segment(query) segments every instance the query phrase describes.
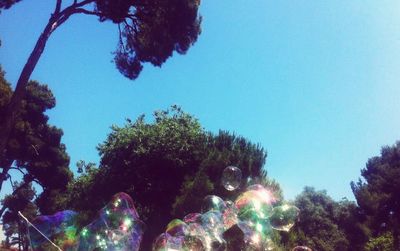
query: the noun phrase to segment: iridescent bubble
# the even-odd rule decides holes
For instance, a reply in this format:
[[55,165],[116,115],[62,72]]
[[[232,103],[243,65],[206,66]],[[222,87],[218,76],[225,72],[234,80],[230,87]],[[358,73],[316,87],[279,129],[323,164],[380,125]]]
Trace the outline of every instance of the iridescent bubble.
[[[173,235],[169,234],[168,231],[160,235],[159,235],[153,244],[152,250],[155,251],[203,251],[205,250],[204,246],[204,242],[201,236],[194,236],[190,234],[193,234],[189,231],[182,235],[183,231],[179,231]],[[174,220],[168,225],[173,225],[168,227],[167,229],[174,229],[180,226],[185,223]],[[204,232],[202,233],[195,233],[197,234],[201,234],[202,236],[206,235]],[[189,226],[186,227],[189,228]]]
[[103,209],[99,211],[99,217],[90,224],[83,228],[80,234],[78,251],[94,250],[98,249],[103,250],[108,250],[135,251],[139,249],[140,244],[144,230],[144,223],[139,219],[138,214],[129,195],[123,193],[119,193],[114,196],[111,201]]
[[236,199],[235,204],[238,211],[238,218],[243,221],[249,220],[253,222],[265,219],[271,215],[272,211],[271,198],[269,193],[264,189],[260,190],[249,190],[243,193]]
[[[63,250],[69,251],[76,250],[78,242],[77,224],[77,213],[70,210],[65,210],[67,211],[62,211],[50,216],[39,216],[32,221],[32,224],[38,229],[36,229],[31,226],[29,228],[29,234],[31,243],[31,247],[35,250],[53,250],[54,246],[43,236],[45,236],[51,240],[55,244]],[[39,230],[40,232],[36,231]]]
[[225,231],[234,225],[237,224],[238,220],[237,215],[238,211],[235,205],[232,201],[225,201],[226,209],[222,211],[222,218]]
[[167,251],[168,245],[168,240],[171,236],[167,233],[161,233],[156,239],[153,244],[152,250],[155,251]]
[[252,190],[257,192],[259,194],[258,196],[266,203],[271,205],[277,202],[278,200],[277,196],[275,194],[271,189],[267,188],[260,184],[253,184],[247,188],[248,191]]
[[206,245],[207,250],[223,250],[223,247],[227,245],[223,239],[222,235],[224,231],[222,220],[222,215],[220,212],[216,211],[209,211],[201,215],[201,224],[204,230],[207,235],[206,238]]
[[195,236],[185,236],[182,238],[181,249],[179,250],[186,251],[205,251],[205,247],[202,240],[199,237]]
[[299,213],[300,210],[296,207],[292,205],[287,204],[283,204],[285,205],[274,207],[272,214],[270,218],[270,222],[272,227],[273,228],[280,231],[289,231],[290,229],[295,223],[298,217]]
[[184,222],[187,223],[192,223],[199,222],[200,220],[201,214],[199,213],[189,213],[191,214],[187,214],[183,219]]
[[296,247],[291,250],[294,251],[312,251],[312,249],[308,247],[304,246],[296,246]]
[[225,168],[222,174],[222,180],[221,178],[222,184],[228,191],[232,191],[236,189],[240,186],[242,175],[241,170],[238,168],[234,166],[229,166]]
[[202,212],[204,213],[210,211],[217,211],[221,212],[225,210],[226,208],[225,202],[219,197],[214,195],[208,195],[203,199]]
[[177,219],[174,219],[167,225],[166,232],[167,233],[172,236],[181,236],[185,235],[188,231],[188,227],[186,223],[181,220]]

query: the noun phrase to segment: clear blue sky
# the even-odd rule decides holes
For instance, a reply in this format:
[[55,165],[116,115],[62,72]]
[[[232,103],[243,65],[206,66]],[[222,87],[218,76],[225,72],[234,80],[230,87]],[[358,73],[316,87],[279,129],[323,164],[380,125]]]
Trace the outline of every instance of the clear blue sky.
[[[349,183],[357,179],[368,158],[378,154],[382,145],[392,144],[400,138],[400,14],[400,1],[353,0],[317,1],[278,1],[256,0],[249,1],[203,0],[200,11],[203,17],[202,32],[197,43],[184,56],[176,55],[160,68],[147,65],[138,80],[132,82],[122,76],[111,62],[118,35],[117,27],[110,23],[99,23],[96,18],[88,16],[74,16],[53,34],[32,78],[49,85],[57,99],[57,106],[49,112],[50,122],[64,130],[63,140],[71,157],[71,166],[75,171],[75,162],[80,159],[97,162],[99,158],[95,147],[106,138],[112,124],[123,125],[125,117],[133,119],[143,113],[150,115],[155,110],[166,108],[175,103],[198,118],[205,129],[215,132],[225,129],[260,143],[268,150],[267,173],[282,185],[287,198],[293,198],[307,185],[326,190],[335,199],[346,197],[353,199]],[[10,82],[15,82],[35,42],[54,7],[54,0],[23,1],[0,15],[0,36],[2,43],[0,50],[0,61]]]

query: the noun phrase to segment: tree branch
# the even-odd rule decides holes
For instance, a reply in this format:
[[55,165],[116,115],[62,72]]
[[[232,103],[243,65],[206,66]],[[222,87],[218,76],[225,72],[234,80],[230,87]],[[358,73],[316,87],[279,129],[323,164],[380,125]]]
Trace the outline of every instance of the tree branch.
[[99,16],[102,14],[100,12],[92,11],[87,10],[82,8],[76,8],[73,12],[72,14],[80,13],[88,15],[92,15]]
[[85,0],[81,2],[74,1],[74,3],[63,10],[59,13],[57,20],[53,23],[53,27],[52,30],[54,30],[66,21],[70,16],[74,14],[81,13],[89,15],[94,15],[99,16],[99,13],[81,8],[82,7],[89,4],[94,2],[94,0]]
[[20,168],[16,167],[11,167],[10,170],[15,170],[19,171],[22,175],[26,175],[27,174],[23,172]]
[[[30,178],[18,187],[15,189],[14,190],[12,194],[13,195],[17,194],[18,191],[24,188],[30,184],[28,183],[31,183],[34,179],[32,177],[28,177]],[[0,210],[0,218],[1,218],[7,208],[7,206],[3,204],[2,208]]]
[[61,9],[62,0],[57,0],[56,6],[54,11],[53,15],[59,14]]
[[96,1],[94,0],[85,0],[79,3],[76,1],[75,0],[72,6],[75,6],[73,7],[78,8],[94,2]]

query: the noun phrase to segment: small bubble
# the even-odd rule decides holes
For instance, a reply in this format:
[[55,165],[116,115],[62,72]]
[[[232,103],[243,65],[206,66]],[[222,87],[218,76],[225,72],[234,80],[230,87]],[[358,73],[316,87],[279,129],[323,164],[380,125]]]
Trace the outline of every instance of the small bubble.
[[229,166],[225,168],[222,174],[222,184],[225,188],[226,190],[231,191],[235,190],[236,189],[240,186],[242,175],[241,170],[238,168],[234,166]]

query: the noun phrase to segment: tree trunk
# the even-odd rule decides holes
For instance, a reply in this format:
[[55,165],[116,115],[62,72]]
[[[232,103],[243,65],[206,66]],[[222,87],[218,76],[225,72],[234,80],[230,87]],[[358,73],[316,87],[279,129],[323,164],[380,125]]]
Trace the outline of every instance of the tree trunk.
[[49,37],[53,30],[54,18],[52,17],[49,21],[36,43],[36,44],[27,61],[21,73],[16,86],[15,90],[9,103],[7,107],[4,120],[2,123],[2,128],[0,131],[0,160],[5,159],[6,149],[7,143],[18,113],[20,107],[23,99],[26,93],[26,87],[32,73],[39,60],[40,57],[44,50],[47,41]]

